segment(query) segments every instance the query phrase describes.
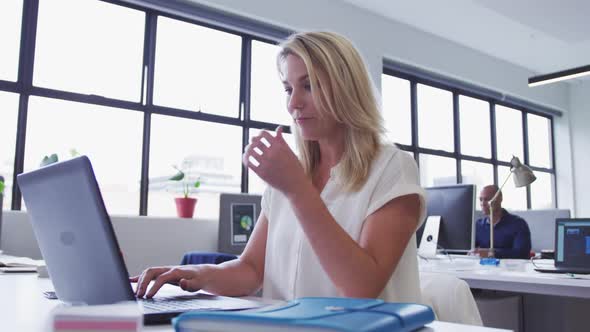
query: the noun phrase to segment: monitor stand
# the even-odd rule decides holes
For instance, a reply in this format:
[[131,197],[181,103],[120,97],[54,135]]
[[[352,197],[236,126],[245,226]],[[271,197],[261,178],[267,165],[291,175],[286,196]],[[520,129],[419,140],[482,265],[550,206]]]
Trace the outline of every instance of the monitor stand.
[[441,218],[441,216],[429,216],[425,222],[425,227],[421,239],[420,245],[418,249],[418,254],[423,257],[430,258],[436,258],[437,249],[438,245],[438,240]]

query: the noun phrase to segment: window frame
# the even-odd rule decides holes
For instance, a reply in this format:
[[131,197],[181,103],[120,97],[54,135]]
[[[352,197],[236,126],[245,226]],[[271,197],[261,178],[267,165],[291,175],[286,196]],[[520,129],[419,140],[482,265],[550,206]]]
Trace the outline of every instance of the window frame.
[[[33,86],[33,78],[37,23],[39,11],[39,0],[24,0],[23,5],[17,82],[0,80],[0,90],[19,94],[16,147],[14,161],[13,183],[16,183],[16,175],[23,173],[29,96],[36,96],[125,109],[143,113],[142,148],[141,157],[140,201],[138,215],[143,216],[147,215],[149,163],[151,124],[151,114],[158,114],[193,120],[237,126],[242,128],[242,153],[249,142],[249,132],[250,128],[273,130],[279,125],[275,123],[250,120],[251,44],[253,40],[274,44],[292,33],[292,31],[230,14],[198,4],[183,5],[175,4],[168,4],[171,8],[157,1],[146,1],[142,5],[112,0],[99,0],[110,4],[145,12],[144,37],[141,86],[136,87],[141,90],[140,101],[136,102],[95,95],[89,95],[43,87]],[[153,104],[154,76],[157,23],[158,16],[165,17],[237,35],[242,38],[240,73],[240,87],[237,117],[232,117],[156,105]],[[21,192],[16,184],[12,189],[12,198],[11,210],[21,210]],[[248,173],[246,167],[242,165],[241,192],[248,193]],[[287,125],[284,132],[291,133],[291,129]]]
[[[486,89],[470,88],[470,85],[413,67],[396,68],[401,66],[385,59],[382,74],[404,79],[410,82],[411,131],[412,143],[408,145],[396,143],[401,149],[412,153],[418,166],[420,162],[419,154],[424,154],[454,158],[456,162],[456,176],[458,185],[463,183],[461,165],[462,160],[491,164],[493,168],[494,184],[499,185],[505,179],[498,179],[498,166],[510,166],[509,162],[502,161],[497,159],[496,105],[508,107],[521,112],[523,128],[524,164],[529,165],[529,147],[527,114],[533,114],[549,119],[550,155],[552,168],[529,166],[533,171],[551,174],[552,184],[553,209],[558,207],[557,196],[555,158],[554,116],[561,116],[560,112],[537,107],[531,103],[511,102],[511,98],[504,98],[505,101],[493,95],[504,96]],[[453,152],[420,147],[418,136],[418,112],[417,87],[419,83],[452,92],[453,98],[453,122],[454,148]],[[487,158],[462,154],[461,149],[460,116],[459,95],[475,98],[487,102],[489,106],[491,146],[491,157]],[[526,186],[526,203],[527,209],[531,209],[531,187]]]
[[[151,114],[161,114],[180,118],[238,126],[242,128],[242,152],[248,143],[250,128],[274,130],[279,124],[250,120],[251,44],[253,40],[273,44],[290,35],[293,31],[218,10],[201,4],[168,3],[158,0],[145,0],[140,4],[134,1],[99,0],[104,2],[145,12],[144,42],[140,101],[136,102],[38,87],[32,84],[33,76],[39,0],[23,0],[21,31],[17,82],[0,80],[0,90],[19,94],[16,142],[14,161],[13,183],[16,183],[16,175],[23,173],[29,96],[37,96],[138,111],[143,113],[144,119],[142,145],[139,216],[147,215],[147,206],[151,121]],[[522,111],[523,121],[524,163],[529,164],[527,114],[535,114],[549,119],[551,162],[552,168],[530,167],[535,171],[552,174],[553,205],[557,207],[557,190],[556,186],[554,121],[553,116],[560,116],[560,112],[482,88],[469,89],[469,84],[436,75],[408,66],[391,66],[391,61],[385,60],[383,74],[390,75],[410,81],[411,129],[411,145],[398,144],[402,149],[413,153],[418,163],[420,154],[429,154],[454,158],[457,164],[457,182],[461,184],[461,159],[492,164],[494,169],[494,183],[498,183],[498,165],[509,166],[509,163],[497,160],[496,141],[495,106],[502,105]],[[231,117],[154,105],[153,98],[156,37],[158,15],[237,35],[242,38],[238,116]],[[417,87],[419,83],[450,91],[453,95],[454,152],[435,150],[419,147],[418,140]],[[459,94],[489,102],[492,150],[491,158],[486,158],[464,155],[460,152]],[[11,210],[21,210],[21,192],[15,184],[12,189]],[[248,170],[242,165],[241,192],[248,193]],[[531,207],[531,191],[527,186],[527,208]],[[286,126],[285,131],[291,133],[290,128]]]

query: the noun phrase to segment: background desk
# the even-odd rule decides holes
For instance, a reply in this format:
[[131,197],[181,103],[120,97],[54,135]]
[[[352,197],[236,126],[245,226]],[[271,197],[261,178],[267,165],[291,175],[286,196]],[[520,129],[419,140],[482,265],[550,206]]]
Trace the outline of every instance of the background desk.
[[[527,260],[501,260],[500,266],[483,266],[478,264],[478,260],[471,258],[460,258],[454,257],[455,264],[446,258],[420,263],[420,272],[426,272],[452,274],[465,281],[473,288],[534,294],[572,297],[590,299],[590,275],[573,277],[563,274],[542,273],[534,271],[534,266]],[[504,267],[505,262],[514,261],[522,264],[522,271],[510,270]],[[547,266],[547,261],[543,261],[536,264],[542,264],[543,268]]]
[[[454,257],[452,263],[446,256],[436,260],[420,261],[420,273],[432,273],[451,274],[466,281],[472,289],[480,289],[522,295],[523,331],[589,331],[587,316],[590,311],[590,275],[573,277],[562,274],[552,274],[536,272],[533,265],[528,260],[501,260],[500,267],[490,266],[481,266],[478,261],[471,258],[460,258]],[[517,261],[521,263],[522,271],[513,271],[504,266],[512,261]],[[547,261],[541,261],[542,266],[547,267]],[[485,321],[486,312],[481,312],[482,317]]]
[[[53,290],[53,287],[49,279],[39,279],[36,274],[0,274],[0,318],[2,331],[20,331],[24,332],[35,331],[50,331],[50,311],[59,304],[59,301],[46,299],[42,294],[43,291]],[[494,329],[465,325],[440,322],[434,322],[422,329],[418,331],[423,332],[499,332],[507,330]],[[151,331],[170,332],[174,330],[171,325],[162,325],[158,326],[149,326],[144,328],[145,331]]]

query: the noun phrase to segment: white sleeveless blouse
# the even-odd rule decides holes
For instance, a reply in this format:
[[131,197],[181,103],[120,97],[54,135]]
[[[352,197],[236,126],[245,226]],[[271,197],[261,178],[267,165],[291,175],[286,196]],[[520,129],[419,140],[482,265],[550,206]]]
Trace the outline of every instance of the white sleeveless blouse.
[[[337,289],[323,269],[303,231],[286,197],[278,190],[268,187],[264,193],[262,200],[262,210],[268,220],[268,228],[263,286],[263,297],[284,300],[307,296],[318,296],[335,297],[340,296]],[[420,225],[425,217],[425,192],[420,186],[416,163],[411,156],[392,145],[382,147],[371,167],[369,178],[360,191],[351,194],[339,189],[334,169],[320,196],[336,221],[355,241],[359,241],[363,224],[367,217],[394,198],[410,194],[419,194],[421,206],[419,221]],[[416,243],[415,236],[412,236],[394,272],[379,298],[394,302],[422,303],[419,282]]]

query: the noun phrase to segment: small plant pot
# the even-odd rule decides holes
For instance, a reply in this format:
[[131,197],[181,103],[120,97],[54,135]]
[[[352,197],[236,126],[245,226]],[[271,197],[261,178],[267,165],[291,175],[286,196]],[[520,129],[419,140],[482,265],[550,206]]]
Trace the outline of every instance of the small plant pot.
[[178,217],[183,218],[192,218],[193,216],[197,200],[196,198],[187,198],[181,197],[179,198],[175,198],[175,200],[177,212]]

